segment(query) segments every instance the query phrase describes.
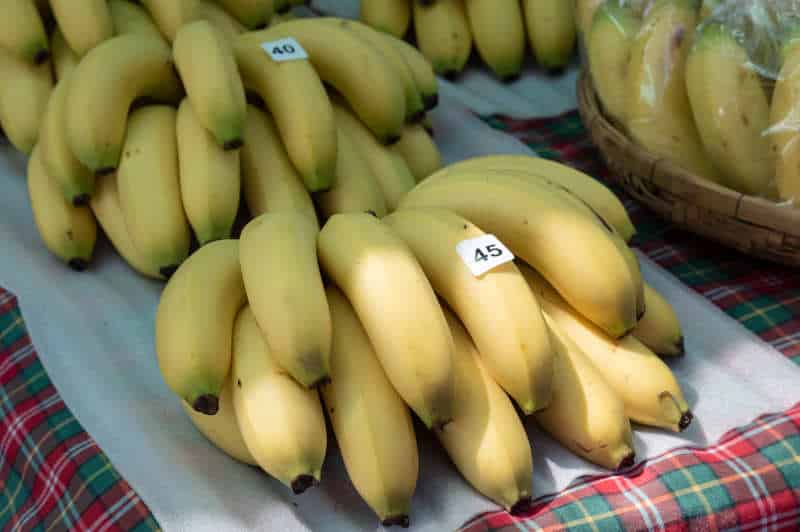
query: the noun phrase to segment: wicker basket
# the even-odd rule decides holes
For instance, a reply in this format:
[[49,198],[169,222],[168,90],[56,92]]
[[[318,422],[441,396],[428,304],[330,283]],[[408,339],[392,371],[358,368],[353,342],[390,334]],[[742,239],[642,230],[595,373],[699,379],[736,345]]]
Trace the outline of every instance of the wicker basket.
[[695,176],[667,160],[657,158],[636,144],[603,115],[588,73],[585,69],[578,82],[578,102],[580,115],[593,143],[597,146],[610,170],[610,177],[629,194],[667,220],[692,232],[752,256],[791,266],[800,266],[800,209],[774,203],[763,199],[742,194]]

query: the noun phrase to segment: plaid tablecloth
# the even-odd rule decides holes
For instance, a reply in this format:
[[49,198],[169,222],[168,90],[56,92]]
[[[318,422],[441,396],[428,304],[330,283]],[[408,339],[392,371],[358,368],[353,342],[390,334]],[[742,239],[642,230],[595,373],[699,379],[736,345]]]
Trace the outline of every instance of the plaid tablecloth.
[[[766,414],[749,425],[732,430],[715,445],[706,449],[680,448],[648,460],[625,474],[579,479],[563,492],[539,498],[526,515],[511,518],[505,511],[477,516],[462,528],[469,532],[501,530],[568,530],[604,532],[608,530],[797,530],[800,522],[800,404],[785,412]],[[44,530],[147,531],[160,529],[148,508],[64,405],[37,356],[13,295],[0,287],[0,521],[2,531]],[[639,232],[633,244],[662,266],[800,365],[800,272],[750,259],[681,231],[660,220],[621,193]],[[603,180],[606,171],[587,138],[576,111],[550,119],[514,120],[501,116],[483,117],[490,125],[519,137],[543,156],[569,163]]]

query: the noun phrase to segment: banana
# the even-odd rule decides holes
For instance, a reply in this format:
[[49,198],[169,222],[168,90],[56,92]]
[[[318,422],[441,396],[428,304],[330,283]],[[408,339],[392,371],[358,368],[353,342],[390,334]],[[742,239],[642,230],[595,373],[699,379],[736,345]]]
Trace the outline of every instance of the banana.
[[265,213],[249,222],[241,232],[241,268],[249,304],[275,361],[279,365],[304,387],[313,388],[330,379],[331,319],[317,257],[316,241],[319,230],[303,213]]
[[114,36],[114,27],[107,0],[48,0],[54,17],[67,42],[72,50],[80,57],[84,56],[87,52],[102,42]]
[[457,77],[464,69],[472,51],[473,39],[462,0],[438,0],[432,4],[423,2],[419,0],[412,0],[415,36],[419,49],[432,65],[435,72],[449,79]]
[[432,183],[447,176],[453,176],[459,173],[490,170],[496,172],[512,174],[552,184],[567,190],[595,211],[615,229],[623,240],[629,242],[636,232],[635,228],[623,204],[613,192],[599,181],[584,173],[567,165],[540,157],[520,155],[488,155],[463,160],[446,166],[427,178],[426,183]]
[[630,60],[631,46],[642,22],[633,13],[629,6],[619,6],[609,2],[601,6],[596,12],[590,30],[585,36],[587,59],[595,91],[603,107],[605,114],[620,124],[624,124],[627,97],[625,81]]
[[91,261],[96,240],[96,220],[87,206],[75,206],[66,202],[57,183],[47,172],[42,162],[37,144],[33,149],[28,161],[27,172],[28,193],[35,224],[44,244],[49,251],[75,271],[84,271]]
[[33,0],[0,0],[0,11],[3,15],[0,19],[0,49],[4,49],[9,54],[21,61],[38,65],[48,61],[50,54],[48,39],[41,16]]
[[394,36],[400,39],[402,39],[408,31],[411,21],[411,9],[410,2],[415,0],[361,0],[359,12],[359,17],[364,23],[377,30]]
[[295,168],[291,162],[271,116],[249,104],[245,132],[245,144],[240,150],[240,165],[244,199],[250,214],[254,218],[266,212],[298,212],[303,213],[316,224],[317,215],[311,198]]
[[424,107],[426,111],[433,110],[438,104],[438,80],[431,64],[419,50],[410,44],[402,40],[392,38],[386,35],[385,39],[402,55],[412,74],[415,84],[422,95]]
[[340,288],[353,306],[369,337],[388,378],[398,393],[428,428],[440,428],[454,418],[453,340],[437,298],[421,267],[407,245],[382,222],[369,214],[345,213],[332,216],[322,229],[318,239],[318,253],[321,266],[327,277]]
[[390,148],[403,158],[416,181],[418,183],[442,168],[442,156],[437,146],[422,124],[410,124],[405,127],[400,141]]
[[219,240],[197,249],[177,270],[167,282],[157,306],[155,325],[155,339],[158,362],[164,381],[177,396],[188,403],[195,411],[208,415],[215,415],[219,408],[219,397],[231,368],[233,330],[237,313],[247,303],[239,260],[239,240]]
[[616,340],[611,339],[601,331],[577,315],[545,280],[530,268],[523,266],[522,271],[531,288],[536,294],[544,310],[558,325],[565,334],[579,347],[622,400],[625,406],[625,412],[630,420],[643,424],[667,429],[677,432],[685,430],[692,421],[692,416],[677,380],[668,366],[657,356],[632,335]]
[[406,105],[406,122],[411,123],[418,122],[425,113],[425,106],[420,88],[416,83],[413,73],[404,56],[390,41],[392,37],[383,34],[360,22],[334,18],[324,18],[324,20],[354,33],[365,42],[365,46],[371,46],[377,49],[394,72],[398,82],[402,84],[404,92]]
[[[523,63],[526,47],[526,32],[519,0],[463,0],[466,10],[475,46],[480,56],[498,78],[509,81],[518,77]],[[563,3],[568,3],[563,0],[559,0]]]
[[265,25],[270,19],[275,11],[275,0],[216,0],[225,10],[232,15],[244,26],[250,31]]
[[269,27],[288,21],[297,19],[298,15],[290,11],[286,11],[285,13],[278,13],[277,10],[270,19],[268,26]]
[[322,219],[326,220],[335,214],[347,212],[369,212],[381,218],[387,215],[387,208],[381,187],[366,162],[358,151],[353,140],[344,132],[342,127],[337,127],[337,145],[338,149],[336,178],[332,186],[329,190],[317,193],[314,199]]
[[538,63],[547,70],[559,70],[565,68],[571,60],[575,47],[577,35],[574,8],[568,0],[522,0],[522,5],[530,46]]
[[151,105],[139,108],[130,114],[124,145],[124,152],[117,174],[120,203],[125,221],[134,245],[153,267],[158,269],[163,276],[169,277],[188,256],[190,249],[190,231],[181,198],[176,127],[176,109],[161,105]]
[[512,513],[527,507],[532,497],[533,474],[532,453],[528,436],[511,402],[486,369],[479,351],[461,322],[447,307],[442,306],[455,343],[454,362],[454,373],[456,401],[454,421],[435,434],[460,472],[475,489]]
[[381,189],[389,212],[394,210],[402,199],[415,185],[415,179],[402,156],[392,151],[390,147],[382,145],[343,102],[333,100],[333,110],[337,125],[351,139],[359,153],[363,157]]
[[183,409],[200,433],[219,449],[234,459],[245,464],[256,466],[257,463],[247,447],[241,434],[235,414],[231,378],[227,377],[219,397],[218,412],[213,415],[208,415],[195,411],[186,401],[180,401]]
[[212,0],[201,0],[198,6],[200,18],[207,21],[223,34],[230,43],[234,43],[238,36],[247,31],[245,27],[240,22]]
[[285,22],[252,35],[262,38],[262,42],[292,37],[298,41],[308,54],[309,60],[323,81],[335,88],[344,98],[359,117],[382,143],[389,144],[398,141],[407,115],[403,84],[391,65],[376,47],[365,45],[362,39],[345,28],[318,18],[304,18]]
[[241,187],[240,168],[240,152],[236,150],[224,150],[201,123],[189,99],[183,99],[178,111],[176,127],[179,169],[180,192],[186,216],[201,246],[215,240],[230,238],[239,207]]
[[252,456],[262,469],[298,494],[319,483],[327,446],[327,435],[323,411],[317,391],[305,389],[295,381],[276,363],[271,349],[264,340],[252,311],[246,306],[237,317],[234,330],[232,376],[234,412],[244,440]]
[[[290,10],[292,6],[290,5],[289,0],[274,0],[274,12],[273,17],[276,15],[284,15]],[[272,17],[269,20],[271,21]]]
[[728,186],[742,193],[777,198],[777,193],[774,187],[774,167],[769,149],[769,139],[762,134],[769,128],[770,104],[758,73],[752,66],[746,50],[737,40],[732,31],[721,24],[709,24],[702,27],[689,53],[686,65],[686,85],[692,112],[704,147],[714,166],[718,168]]
[[4,49],[0,48],[0,98],[0,125],[11,144],[18,150],[29,155],[38,141],[40,127],[44,117],[53,86],[51,66],[48,62],[36,65],[20,60]]
[[182,90],[180,81],[173,70],[170,48],[157,39],[136,34],[116,36],[105,41],[85,55],[74,71],[67,98],[66,133],[71,148],[76,157],[96,175],[103,175],[115,171],[118,165],[126,130],[129,110],[133,101],[146,96],[154,101],[167,102],[180,101]]
[[590,32],[597,9],[604,4],[609,5],[613,4],[604,0],[573,0],[574,8],[576,28],[582,39],[586,41]]
[[680,322],[673,308],[663,296],[649,284],[644,283],[644,293],[646,304],[646,311],[631,334],[658,355],[663,356],[684,356],[684,340]]
[[[173,55],[176,67],[198,121],[211,133],[218,144],[225,150],[232,150],[241,147],[243,140],[243,132],[247,114],[245,92],[233,52],[232,46],[222,33],[204,19],[183,25],[178,31],[173,44]],[[203,62],[195,59],[198,55],[204,58]]]
[[165,277],[154,267],[148,261],[146,257],[142,255],[134,245],[124,219],[120,202],[116,174],[112,174],[97,181],[95,191],[90,200],[89,205],[98,223],[114,248],[129,266],[143,276],[162,281]]
[[550,398],[553,369],[553,352],[539,304],[515,265],[511,263],[503,264],[478,277],[474,276],[457,252],[457,247],[462,241],[483,236],[484,232],[463,217],[442,209],[405,209],[396,211],[384,219],[384,223],[409,246],[437,294],[446,301],[467,328],[480,353],[485,366],[499,385],[515,400],[526,415],[547,407]]
[[633,139],[657,157],[663,157],[696,174],[712,181],[719,182],[720,178],[710,162],[702,144],[691,110],[686,87],[685,64],[694,33],[697,16],[697,0],[657,0],[644,19],[642,26],[631,46],[631,56],[626,81],[627,104],[625,109],[626,125]]
[[172,44],[178,31],[182,26],[200,17],[199,0],[140,0],[142,5],[147,9],[163,36]]
[[335,286],[327,286],[326,293],[330,306],[333,329],[331,357],[331,382],[321,388],[321,392],[349,477],[358,492],[376,514],[384,526],[399,525],[408,528],[411,502],[418,478],[419,459],[414,429],[409,411],[385,374],[367,334],[346,297]]
[[264,37],[261,32],[250,32],[240,36],[234,46],[237,62],[245,87],[258,94],[265,103],[275,121],[291,161],[302,177],[307,189],[314,192],[329,188],[335,174],[336,160],[336,127],[331,104],[320,77],[309,61],[294,61],[276,62],[261,48],[261,44],[270,39]]
[[150,37],[162,42],[166,45],[168,44],[155,22],[151,17],[147,10],[141,6],[128,0],[109,0],[109,8],[116,35],[137,34]]
[[635,453],[630,422],[625,413],[624,403],[587,356],[545,310],[544,316],[550,330],[553,343],[557,351],[553,387],[553,398],[548,408],[534,415],[538,424],[565,447],[575,454],[590,462],[610,470],[616,470],[634,465]]
[[51,55],[53,70],[53,75],[56,81],[61,80],[76,67],[80,59],[75,52],[71,50],[65,40],[63,35],[60,30],[56,26],[51,37]]
[[493,177],[486,177],[482,180],[450,180],[439,183],[423,183],[407,194],[397,209],[417,207],[438,207],[452,210],[487,232],[496,235],[517,256],[542,273],[564,298],[584,316],[615,338],[623,336],[636,325],[638,311],[638,284],[632,276],[629,264],[609,231],[595,220],[583,215],[562,195],[564,191],[531,181],[527,186],[512,186]]
[[775,178],[779,198],[784,201],[790,201],[796,205],[800,199],[800,125],[797,120],[800,115],[800,30],[796,30],[783,45],[781,52],[783,62],[775,84],[770,111],[770,125],[767,131],[770,144],[770,152],[774,158]]
[[95,179],[93,173],[76,159],[71,150],[65,134],[65,122],[68,88],[72,72],[61,78],[55,86],[49,99],[39,132],[39,150],[42,161],[49,175],[53,177],[59,186],[66,201],[74,205],[85,205],[95,190]]

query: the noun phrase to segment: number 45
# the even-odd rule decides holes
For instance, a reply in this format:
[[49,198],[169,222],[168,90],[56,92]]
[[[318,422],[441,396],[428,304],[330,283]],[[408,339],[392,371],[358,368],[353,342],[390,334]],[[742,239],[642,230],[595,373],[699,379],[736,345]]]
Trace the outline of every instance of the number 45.
[[483,248],[477,248],[475,251],[475,255],[474,259],[476,263],[477,262],[488,261],[490,257],[500,257],[504,252],[494,244],[490,244]]

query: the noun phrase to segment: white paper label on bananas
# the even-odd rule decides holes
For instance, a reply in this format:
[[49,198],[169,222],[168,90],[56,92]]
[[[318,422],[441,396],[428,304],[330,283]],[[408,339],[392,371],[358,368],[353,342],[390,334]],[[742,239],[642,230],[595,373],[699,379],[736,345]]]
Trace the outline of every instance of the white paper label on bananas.
[[296,39],[290,37],[274,41],[261,43],[261,46],[274,61],[281,62],[308,59],[307,53]]
[[515,257],[507,247],[495,236],[490,234],[486,234],[479,237],[462,241],[457,244],[456,249],[457,252],[474,276],[478,277],[491,270],[503,264],[513,261]]

